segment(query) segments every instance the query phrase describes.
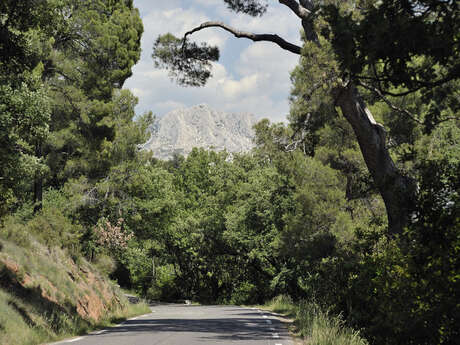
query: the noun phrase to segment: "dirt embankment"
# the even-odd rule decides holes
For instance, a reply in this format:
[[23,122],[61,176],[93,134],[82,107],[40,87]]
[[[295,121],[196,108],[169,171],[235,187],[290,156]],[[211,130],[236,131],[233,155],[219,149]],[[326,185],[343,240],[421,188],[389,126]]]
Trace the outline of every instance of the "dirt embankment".
[[[38,243],[32,243],[26,248],[1,240],[0,243],[0,344],[4,345],[13,344],[28,344],[39,343],[40,339],[56,338],[61,334],[77,332],[100,322],[119,310],[124,309],[128,302],[118,289],[110,282],[93,269],[89,263],[80,258],[77,263],[62,250],[57,248],[50,249]],[[15,337],[24,338],[23,340],[14,340]]]

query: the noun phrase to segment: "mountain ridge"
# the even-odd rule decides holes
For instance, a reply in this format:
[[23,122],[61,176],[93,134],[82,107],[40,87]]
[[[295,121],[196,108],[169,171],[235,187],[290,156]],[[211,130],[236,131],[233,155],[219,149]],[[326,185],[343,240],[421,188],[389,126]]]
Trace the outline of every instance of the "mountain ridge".
[[168,113],[159,119],[157,121],[151,129],[151,138],[143,145],[143,149],[152,151],[155,157],[164,160],[171,159],[175,153],[187,156],[191,151],[193,147],[197,147],[219,151],[226,150],[233,153],[238,152],[246,152],[250,150],[254,147],[253,141],[254,133],[252,127],[257,121],[254,115],[247,113],[228,113],[212,109],[208,104],[200,104],[187,108],[179,108]]

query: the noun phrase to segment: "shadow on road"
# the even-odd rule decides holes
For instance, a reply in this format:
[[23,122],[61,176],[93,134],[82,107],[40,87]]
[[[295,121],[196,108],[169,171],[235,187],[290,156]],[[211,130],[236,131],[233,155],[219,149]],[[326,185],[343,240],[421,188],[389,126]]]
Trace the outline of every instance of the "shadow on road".
[[225,319],[183,319],[179,318],[161,319],[149,319],[131,320],[127,321],[120,326],[107,329],[104,334],[110,336],[123,336],[123,334],[143,333],[146,332],[155,334],[166,333],[202,333],[199,337],[204,340],[231,340],[242,341],[272,339],[272,327],[276,327],[278,333],[283,332],[281,328],[275,326],[280,324],[279,320],[272,319],[273,325],[267,323],[265,319],[242,317],[246,314],[255,315],[248,313],[244,313],[241,315],[235,315],[231,318]]

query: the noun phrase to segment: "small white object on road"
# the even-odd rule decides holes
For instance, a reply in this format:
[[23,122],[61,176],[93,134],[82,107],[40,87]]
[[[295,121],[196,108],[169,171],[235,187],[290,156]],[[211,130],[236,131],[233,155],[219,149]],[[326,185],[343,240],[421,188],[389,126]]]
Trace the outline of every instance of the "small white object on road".
[[272,337],[276,339],[279,338],[279,334],[278,333],[274,333],[273,332]]

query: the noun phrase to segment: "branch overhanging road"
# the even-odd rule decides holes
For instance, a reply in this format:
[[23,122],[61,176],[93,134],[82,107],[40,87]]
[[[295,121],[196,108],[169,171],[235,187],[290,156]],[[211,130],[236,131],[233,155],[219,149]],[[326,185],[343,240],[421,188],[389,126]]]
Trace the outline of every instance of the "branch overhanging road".
[[160,305],[152,307],[152,313],[128,320],[118,326],[101,330],[85,336],[64,340],[53,345],[71,344],[76,345],[185,345],[214,344],[225,345],[229,344],[254,345],[294,345],[285,326],[274,314],[252,308],[246,308],[231,306],[199,306],[174,304],[172,305]]

